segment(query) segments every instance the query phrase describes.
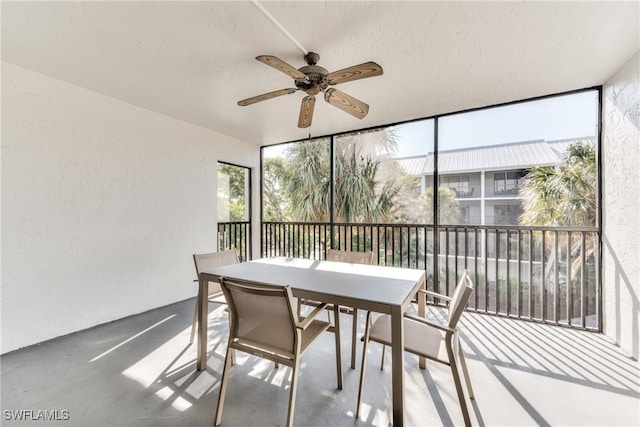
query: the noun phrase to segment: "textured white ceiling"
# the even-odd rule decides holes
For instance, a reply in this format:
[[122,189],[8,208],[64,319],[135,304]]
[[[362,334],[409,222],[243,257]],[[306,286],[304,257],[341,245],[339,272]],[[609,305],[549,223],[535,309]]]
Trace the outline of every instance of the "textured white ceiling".
[[600,85],[639,50],[639,2],[265,2],[261,3],[306,49],[320,53],[320,65],[332,71],[372,60],[383,66],[385,75],[343,84],[337,88],[370,104],[370,113],[361,121],[326,103],[319,94],[312,125],[308,130],[297,128],[298,109],[304,94],[299,92],[245,107],[236,106],[237,100],[292,86],[292,78],[253,59],[257,55],[270,53],[297,67],[304,65],[301,52],[249,1],[144,2],[2,2],[2,60],[155,111],[260,145],[356,129],[571,90]]

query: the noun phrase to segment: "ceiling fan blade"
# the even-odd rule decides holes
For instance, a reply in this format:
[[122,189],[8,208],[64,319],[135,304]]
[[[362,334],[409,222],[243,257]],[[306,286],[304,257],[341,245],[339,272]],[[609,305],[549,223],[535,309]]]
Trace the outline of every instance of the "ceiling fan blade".
[[331,88],[325,91],[325,101],[338,108],[350,114],[359,119],[363,118],[368,114],[369,106],[365,103],[343,92],[336,89]]
[[268,55],[261,55],[256,57],[256,61],[257,60],[278,70],[286,74],[295,79],[307,80],[307,76],[303,73],[289,64],[274,56]]
[[306,128],[311,125],[314,108],[315,102],[315,97],[308,94],[302,101],[299,115],[298,128]]
[[283,89],[263,94],[242,100],[236,103],[240,106],[247,106],[259,102],[280,96],[284,95],[291,94],[297,91],[297,89],[291,88],[286,88],[288,89]]
[[330,73],[325,77],[330,85],[334,85],[347,82],[370,77],[378,76],[383,74],[383,70],[381,66],[374,62],[368,62],[354,66]]

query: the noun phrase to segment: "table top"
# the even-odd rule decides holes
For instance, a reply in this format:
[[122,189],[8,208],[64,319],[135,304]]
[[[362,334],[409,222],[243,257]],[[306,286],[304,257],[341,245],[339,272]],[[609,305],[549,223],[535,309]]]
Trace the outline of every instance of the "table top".
[[319,299],[325,302],[340,304],[386,312],[385,308],[406,306],[424,280],[425,270],[314,260],[295,258],[276,257],[262,259],[210,269],[200,273],[200,279],[215,279],[222,277],[272,284],[289,285],[296,296]]

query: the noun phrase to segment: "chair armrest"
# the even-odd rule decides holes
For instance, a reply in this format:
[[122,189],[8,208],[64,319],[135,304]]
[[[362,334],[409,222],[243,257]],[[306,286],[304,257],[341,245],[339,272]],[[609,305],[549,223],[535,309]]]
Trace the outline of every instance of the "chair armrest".
[[326,308],[327,304],[328,303],[322,303],[315,307],[313,311],[300,322],[300,321],[297,322],[296,327],[304,330],[305,329],[312,323],[316,316]]
[[451,301],[451,298],[445,295],[444,295],[431,291],[419,289],[418,291],[419,293],[423,293],[429,296],[431,296],[435,298],[442,299],[446,301]]
[[405,318],[412,320],[417,322],[446,332],[453,333],[456,331],[445,325],[439,323],[433,322],[423,318],[408,314],[405,314]]

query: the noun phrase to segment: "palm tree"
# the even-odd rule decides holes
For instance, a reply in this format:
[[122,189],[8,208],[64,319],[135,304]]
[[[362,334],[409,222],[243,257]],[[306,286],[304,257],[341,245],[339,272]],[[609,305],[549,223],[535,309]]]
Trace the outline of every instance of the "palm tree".
[[530,168],[523,180],[520,196],[524,197],[523,208],[524,213],[521,217],[521,223],[525,225],[552,226],[594,226],[596,217],[596,198],[597,170],[595,148],[589,142],[577,141],[568,147],[564,158],[557,168],[547,167],[538,167]]
[[[576,141],[568,147],[564,158],[557,168],[547,167],[537,167],[531,168],[523,179],[520,194],[523,199],[523,213],[520,220],[523,225],[540,226],[572,226],[576,227],[595,226],[596,218],[597,163],[594,144],[588,141]],[[580,256],[581,247],[580,236],[575,232],[572,241],[572,252],[571,256],[574,260],[571,265],[571,278],[576,279],[582,267]],[[586,239],[585,248],[585,257],[592,260],[595,256],[596,244],[595,236],[591,235]],[[555,263],[549,262],[544,275],[550,275]],[[555,253],[550,259],[555,260]]]
[[336,154],[336,204],[336,218],[337,222],[354,223],[372,223],[391,222],[394,216],[394,199],[400,189],[395,177],[382,178],[380,173],[383,160],[370,152],[366,154],[366,149],[372,148],[356,138],[350,141],[341,140],[337,145]]
[[294,221],[325,222],[329,221],[330,205],[330,145],[328,139],[320,139],[290,145],[285,154],[287,172],[286,177],[287,181],[284,187],[285,196],[289,201],[292,216]]
[[[359,222],[384,222],[393,218],[394,199],[400,189],[394,177],[383,179],[382,172],[385,155],[394,150],[397,144],[393,132],[385,128],[385,130],[356,133],[341,137],[336,144],[335,161],[335,221],[348,223]],[[285,174],[287,182],[284,193],[289,201],[292,217],[296,220],[314,222],[328,222],[331,209],[330,203],[331,199],[330,140],[320,139],[290,145],[285,154],[287,174]]]

